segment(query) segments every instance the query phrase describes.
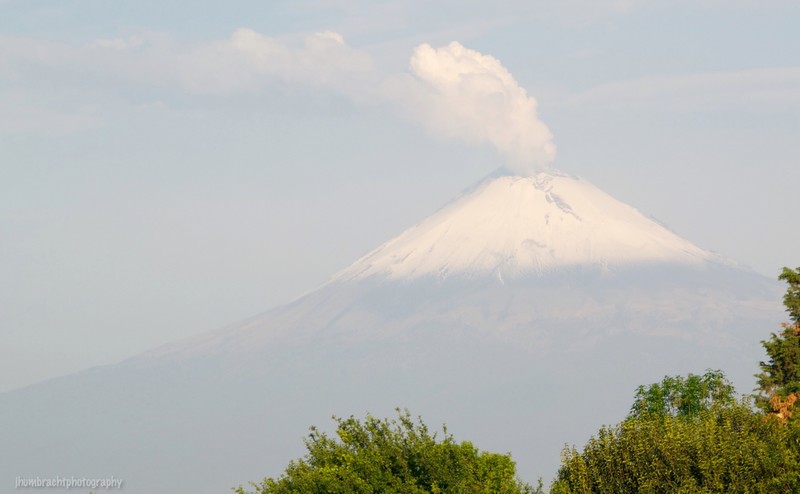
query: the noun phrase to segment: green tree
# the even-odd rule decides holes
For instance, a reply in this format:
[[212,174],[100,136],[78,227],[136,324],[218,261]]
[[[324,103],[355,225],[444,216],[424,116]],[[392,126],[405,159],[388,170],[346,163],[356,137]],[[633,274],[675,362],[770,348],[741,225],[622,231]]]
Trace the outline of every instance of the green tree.
[[794,324],[800,324],[800,266],[795,270],[785,267],[778,279],[786,282],[789,286],[785,295],[784,296],[784,304]]
[[784,297],[784,304],[792,322],[782,324],[783,330],[777,334],[772,332],[770,339],[762,342],[768,357],[768,362],[760,362],[761,372],[756,375],[759,394],[756,398],[756,403],[764,410],[769,412],[774,411],[775,407],[769,403],[775,396],[783,400],[800,393],[800,267],[795,270],[784,268],[779,280],[786,281],[789,286]]
[[551,489],[551,494],[728,493],[800,493],[800,458],[796,428],[783,426],[780,421],[756,412],[748,402],[734,400],[734,390],[719,371],[709,371],[703,376],[667,377],[660,383],[638,389],[631,413],[626,420],[613,427],[604,427],[579,451],[573,447],[564,450],[560,469]]
[[[337,425],[336,437],[330,437],[313,426],[305,443],[308,451],[304,458],[292,461],[280,477],[264,479],[260,484],[251,484],[255,494],[302,494],[401,493],[405,494],[430,493],[494,493],[502,494],[535,493],[534,489],[518,480],[515,471],[515,464],[509,455],[481,452],[469,442],[457,443],[444,427],[440,440],[435,433],[431,434],[420,418],[415,423],[408,411],[402,412],[398,408],[398,419],[378,419],[369,415],[363,420],[334,418]],[[238,494],[246,494],[245,488],[241,486],[234,491]]]
[[550,494],[597,494],[748,493],[779,494],[800,492],[800,464],[792,430],[775,420],[756,412],[746,403],[738,403],[729,407],[703,411],[691,420],[670,416],[626,420],[614,427],[604,427],[580,452],[573,448],[564,451],[560,470]]
[[690,374],[686,377],[680,376],[666,376],[661,382],[637,388],[633,404],[628,418],[634,419],[652,416],[664,417],[669,416],[690,418],[698,416],[702,412],[714,407],[729,406],[736,402],[734,389],[721,370],[707,370],[705,374],[701,375]]

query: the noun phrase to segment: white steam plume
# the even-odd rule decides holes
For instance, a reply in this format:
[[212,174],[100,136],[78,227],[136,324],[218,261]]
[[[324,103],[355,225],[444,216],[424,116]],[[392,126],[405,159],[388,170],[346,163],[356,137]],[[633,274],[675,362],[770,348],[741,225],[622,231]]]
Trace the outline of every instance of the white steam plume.
[[410,61],[410,70],[416,77],[415,91],[416,109],[427,126],[435,133],[468,141],[489,142],[505,156],[508,168],[517,174],[528,175],[548,169],[555,157],[556,151],[551,132],[537,115],[537,101],[527,93],[496,58],[466,48],[456,41],[436,50],[426,43],[416,48]]

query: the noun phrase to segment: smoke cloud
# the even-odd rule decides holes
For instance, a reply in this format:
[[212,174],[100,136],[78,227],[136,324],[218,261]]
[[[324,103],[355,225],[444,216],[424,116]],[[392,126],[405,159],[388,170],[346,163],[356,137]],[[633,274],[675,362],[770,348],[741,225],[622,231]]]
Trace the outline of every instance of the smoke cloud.
[[410,69],[415,78],[415,110],[429,129],[437,134],[470,142],[490,142],[506,159],[508,168],[518,174],[529,175],[549,168],[555,157],[556,150],[550,130],[539,118],[537,112],[537,101],[522,88],[504,66],[495,58],[464,47],[456,41],[436,50],[426,43],[415,49],[410,61]]

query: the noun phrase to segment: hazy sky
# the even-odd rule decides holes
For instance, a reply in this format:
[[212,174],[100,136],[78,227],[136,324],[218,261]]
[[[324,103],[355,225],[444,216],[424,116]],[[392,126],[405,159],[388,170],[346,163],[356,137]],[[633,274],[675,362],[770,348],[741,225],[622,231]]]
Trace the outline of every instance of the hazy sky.
[[[551,166],[586,178],[616,197],[657,218],[679,234],[774,278],[782,265],[800,266],[799,194],[800,172],[800,1],[743,0],[641,1],[631,0],[376,2],[351,1],[113,2],[106,0],[0,0],[0,390],[122,359],[162,343],[222,326],[288,301],[313,288],[364,253],[428,215],[461,190],[508,161],[533,170]],[[452,73],[470,74],[470,85],[453,85]]]

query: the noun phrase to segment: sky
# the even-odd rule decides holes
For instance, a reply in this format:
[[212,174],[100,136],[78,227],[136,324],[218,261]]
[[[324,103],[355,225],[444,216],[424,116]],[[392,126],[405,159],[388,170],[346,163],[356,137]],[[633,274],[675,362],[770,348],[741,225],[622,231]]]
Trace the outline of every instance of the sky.
[[583,177],[703,248],[716,251],[774,279],[782,266],[800,266],[800,230],[797,226],[800,135],[800,2],[785,0],[633,0],[366,2],[360,0],[116,2],[104,0],[0,0],[0,367],[0,391],[123,359],[164,343],[221,327],[287,302],[317,287],[357,258],[432,213],[465,188],[503,165],[527,174],[553,168]]

